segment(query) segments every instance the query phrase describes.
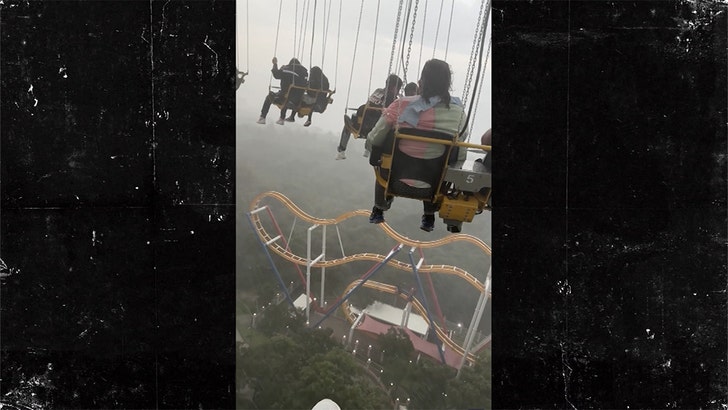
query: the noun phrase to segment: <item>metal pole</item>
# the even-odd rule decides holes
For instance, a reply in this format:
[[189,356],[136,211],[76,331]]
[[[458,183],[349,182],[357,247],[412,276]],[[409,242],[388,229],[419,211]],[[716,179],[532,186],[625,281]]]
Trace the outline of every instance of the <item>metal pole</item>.
[[435,334],[436,339],[436,343],[441,360],[444,365],[446,361],[443,349],[443,343],[435,329],[436,323],[433,319],[430,310],[426,295],[425,295],[423,287],[419,277],[419,263],[415,263],[413,256],[412,256],[416,248],[412,247],[409,253],[409,256],[415,278],[418,285],[420,294],[424,303],[423,302],[429,322],[428,332],[430,327]]
[[[320,307],[323,308],[325,304],[325,266],[322,266],[321,271],[321,292],[319,304]],[[323,227],[323,232],[322,255],[322,261],[325,261],[326,247],[326,224]]]
[[310,305],[311,301],[310,297],[311,291],[310,286],[311,264],[311,236],[312,230],[319,226],[314,224],[313,226],[309,227],[307,231],[307,253],[306,276],[306,325],[308,326],[310,322]]
[[478,325],[482,317],[488,299],[487,296],[490,292],[491,286],[491,276],[492,268],[490,268],[486,277],[484,289],[476,305],[475,311],[466,335],[465,344],[465,350],[457,373],[456,378],[460,375],[461,371],[470,352],[475,332],[477,332]]
[[[261,239],[257,234],[256,236],[260,244],[265,252],[270,264],[274,271],[276,278],[288,301],[291,307],[295,309],[295,306],[289,292],[286,287],[271,255],[265,243]],[[257,232],[255,225],[252,218],[252,215],[257,213],[267,208],[268,207],[262,207],[264,208],[259,208],[247,214],[248,220],[252,229]]]
[[337,308],[343,303],[370,278],[400,251],[404,245],[398,243],[382,261],[377,263],[374,269],[362,278],[359,283],[355,286],[343,297],[330,308],[327,311],[321,319],[316,323],[314,327],[318,327],[322,322],[328,318],[331,314]]
[[353,337],[353,333],[355,328],[360,322],[364,316],[365,312],[366,314],[366,309],[362,310],[359,315],[350,328],[349,336],[346,344],[346,348],[347,348]]

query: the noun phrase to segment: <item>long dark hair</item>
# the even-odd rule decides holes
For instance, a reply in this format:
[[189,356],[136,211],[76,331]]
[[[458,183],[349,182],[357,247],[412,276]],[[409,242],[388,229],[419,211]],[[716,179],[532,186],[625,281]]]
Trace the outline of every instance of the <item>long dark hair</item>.
[[451,98],[449,92],[451,84],[451,79],[452,75],[449,64],[444,61],[436,59],[431,59],[426,62],[422,70],[420,88],[420,95],[429,104],[429,97],[439,96],[448,109]]

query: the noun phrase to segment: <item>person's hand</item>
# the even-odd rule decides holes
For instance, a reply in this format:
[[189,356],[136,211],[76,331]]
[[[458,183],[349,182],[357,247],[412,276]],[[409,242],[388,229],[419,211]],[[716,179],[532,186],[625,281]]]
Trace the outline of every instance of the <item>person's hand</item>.
[[275,57],[273,57],[272,62],[274,65],[277,65],[277,58]]

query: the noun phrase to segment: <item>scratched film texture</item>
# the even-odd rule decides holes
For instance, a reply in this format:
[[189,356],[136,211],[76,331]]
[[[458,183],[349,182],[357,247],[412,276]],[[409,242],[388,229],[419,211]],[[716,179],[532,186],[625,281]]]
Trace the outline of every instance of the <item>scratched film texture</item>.
[[725,408],[728,389],[726,354],[727,350],[726,155],[726,94],[726,4],[703,1],[494,1],[493,5],[493,143],[496,149],[493,162],[495,195],[493,214],[493,407],[500,408]]
[[2,86],[0,129],[0,255],[5,265],[0,293],[0,395],[3,405],[57,408],[234,408],[234,125],[235,3],[231,1],[7,1],[0,2],[0,79]]

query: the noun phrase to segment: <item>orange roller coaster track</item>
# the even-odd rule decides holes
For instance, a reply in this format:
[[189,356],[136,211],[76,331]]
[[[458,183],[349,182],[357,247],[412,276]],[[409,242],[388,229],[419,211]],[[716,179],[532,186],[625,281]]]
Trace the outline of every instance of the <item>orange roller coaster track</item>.
[[[431,322],[427,317],[427,311],[423,304],[415,297],[410,297],[404,293],[396,286],[375,281],[370,280],[362,284],[365,287],[389,294],[397,295],[404,300],[411,301],[413,306],[423,317],[427,324],[435,330],[441,341],[462,357],[465,353],[466,349],[459,345],[450,338],[445,330],[443,330],[436,322]],[[350,323],[354,323],[351,310],[347,304],[342,304],[341,307]],[[357,280],[350,283],[344,292],[345,294],[363,281]],[[472,363],[475,359],[475,355],[468,353],[468,361]]]
[[[360,216],[368,216],[369,212],[365,210],[350,211],[333,218],[326,219],[314,217],[305,212],[283,194],[271,190],[259,195],[251,202],[248,217],[251,224],[266,252],[270,251],[299,267],[305,266],[310,272],[310,268],[327,268],[355,261],[366,261],[375,262],[376,266],[357,281],[352,282],[342,295],[329,310],[322,321],[357,289],[362,285],[389,293],[397,293],[395,286],[374,282],[367,285],[368,278],[384,264],[404,271],[414,271],[419,282],[419,274],[437,273],[459,277],[476,289],[481,296],[476,310],[481,309],[479,317],[482,313],[486,300],[490,298],[490,270],[485,283],[478,280],[475,276],[460,268],[448,265],[423,265],[423,259],[416,263],[412,258],[412,252],[416,249],[434,248],[447,244],[462,242],[471,244],[487,255],[493,255],[490,247],[477,237],[465,234],[452,234],[440,239],[429,241],[420,241],[411,239],[399,234],[386,223],[377,224],[384,233],[400,245],[387,256],[375,253],[360,253],[332,259],[325,259],[325,251],[317,258],[311,258],[309,245],[309,256],[303,257],[295,254],[290,250],[287,242],[274,218],[269,205],[263,204],[267,200],[274,200],[285,206],[295,217],[312,224],[312,228],[323,226],[325,244],[325,226],[334,226],[348,219]],[[463,348],[449,338],[446,331],[433,321],[428,310],[420,301],[415,299],[412,303],[420,313],[427,313],[427,322],[435,331],[440,340],[461,356],[467,356],[469,362],[474,358],[469,350],[472,336],[466,337],[467,346]],[[405,246],[411,247],[410,256],[411,264],[392,259],[393,255]],[[278,234],[273,235],[267,231],[260,217],[264,211],[269,215]],[[299,275],[307,286],[306,293],[311,298],[310,282],[304,278],[299,268]],[[279,283],[285,291],[285,286],[275,266],[274,267]],[[475,315],[469,329],[469,335],[477,323]],[[289,303],[293,304],[290,296],[286,293]],[[269,255],[270,264],[275,265]],[[308,319],[308,303],[306,313]]]

